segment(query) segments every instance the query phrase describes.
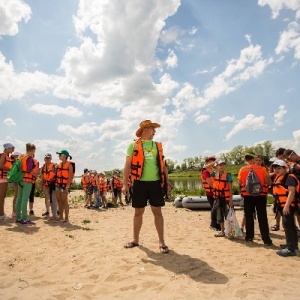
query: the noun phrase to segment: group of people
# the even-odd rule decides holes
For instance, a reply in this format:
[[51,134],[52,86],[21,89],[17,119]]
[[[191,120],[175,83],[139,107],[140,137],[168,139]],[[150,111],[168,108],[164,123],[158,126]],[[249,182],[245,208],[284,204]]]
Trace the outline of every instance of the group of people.
[[[28,218],[28,201],[29,203],[29,215],[34,215],[33,207],[35,186],[37,177],[41,171],[41,183],[45,199],[45,212],[42,214],[50,220],[57,220],[65,223],[69,221],[69,214],[68,193],[74,178],[75,168],[75,163],[70,161],[72,158],[67,150],[61,150],[57,152],[60,163],[52,163],[52,155],[49,153],[45,154],[43,167],[39,168],[39,162],[34,158],[36,149],[35,145],[31,143],[27,143],[25,153],[14,152],[15,148],[12,143],[5,143],[3,153],[0,154],[0,220],[5,220],[11,218],[5,212],[5,199],[7,192],[9,183],[7,179],[14,163],[18,160],[23,174],[22,179],[17,182],[12,182],[14,189],[13,208],[12,217],[16,217],[16,223],[22,225],[35,225],[35,223]],[[50,206],[51,208],[51,217],[50,214]]]
[[[88,170],[86,167],[81,177],[81,182],[83,189],[85,193],[85,208],[101,208],[108,209],[108,203],[107,198],[108,192],[111,192],[113,206],[120,205],[124,205],[122,199],[122,195],[123,181],[120,177],[120,172],[116,170],[113,173],[113,175],[110,179],[106,178],[105,172],[99,172],[98,174],[96,170]],[[125,203],[128,204],[131,202],[132,194],[132,182],[130,177],[128,180],[129,193],[125,195]]]
[[[156,130],[160,125],[149,120],[143,120],[136,132],[137,139],[128,145],[122,182],[119,176],[119,172],[115,171],[111,179],[107,180],[103,172],[90,171],[85,169],[81,180],[85,193],[85,202],[86,208],[92,206],[92,196],[97,207],[97,200],[103,202],[103,207],[107,207],[107,191],[111,189],[113,202],[122,204],[122,191],[126,199],[130,199],[134,210],[132,239],[123,246],[128,249],[138,247],[144,211],[149,201],[154,218],[154,222],[158,237],[158,246],[161,253],[168,253],[169,249],[164,240],[164,219],[162,213],[162,208],[165,204],[165,199],[171,188],[168,178],[167,168],[165,163],[162,144],[153,140]],[[254,216],[257,215],[261,236],[265,246],[273,245],[270,236],[267,213],[267,196],[269,191],[273,194],[275,201],[274,207],[277,213],[276,224],[270,228],[277,231],[280,227],[280,215],[286,237],[286,244],[282,245],[277,254],[285,257],[294,256],[298,246],[298,237],[294,218],[299,217],[300,157],[293,150],[280,148],[276,152],[276,158],[269,170],[264,166],[262,157],[251,153],[245,153],[245,159],[246,165],[241,168],[238,175],[238,184],[244,200],[244,218],[242,223],[246,230],[245,240],[248,244],[254,241]],[[51,154],[46,154],[44,158],[44,164],[41,169],[43,190],[45,195],[46,215],[52,213],[50,220],[56,220],[58,214],[61,221],[68,222],[69,211],[68,198],[68,192],[73,180],[75,169],[75,165],[67,159],[72,159],[67,150],[57,152],[61,163],[53,164]],[[224,224],[229,208],[233,206],[233,178],[226,170],[226,162],[211,156],[206,159],[204,167],[201,173],[201,179],[209,202],[211,206],[211,228],[218,231],[215,237],[225,237]],[[21,182],[17,182],[17,198],[15,207],[17,224],[35,225],[28,219],[27,212],[28,201],[36,173],[37,164],[34,158],[35,146],[29,142],[26,146],[26,153],[19,155],[24,176]],[[13,157],[14,147],[11,143],[6,143],[0,158],[0,219],[7,219],[4,210],[4,201],[8,184],[6,178],[15,158]],[[248,190],[248,178],[250,173],[256,173],[260,187],[255,194]]]
[[[276,159],[270,167],[270,170],[264,165],[262,157],[250,152],[245,154],[245,158],[246,165],[240,169],[237,177],[241,195],[244,199],[244,217],[242,223],[242,230],[245,225],[246,232],[245,235],[245,241],[249,243],[253,242],[254,236],[254,221],[256,214],[258,220],[260,233],[265,246],[273,246],[270,236],[267,213],[267,196],[270,192],[274,198],[274,211],[276,214],[276,224],[270,228],[274,231],[279,230],[281,216],[286,238],[286,243],[279,246],[283,248],[275,253],[281,256],[296,256],[295,252],[298,248],[298,235],[295,219],[300,223],[300,201],[299,197],[300,181],[300,157],[293,150],[289,149],[280,148],[276,150]],[[201,172],[201,179],[209,202],[211,206],[211,221],[210,228],[220,231],[214,235],[217,237],[225,237],[224,222],[228,213],[229,207],[233,207],[233,180],[231,174],[225,171],[226,163],[212,156],[207,158],[203,169]],[[249,177],[254,172],[257,179],[258,189],[256,193],[249,191]]]

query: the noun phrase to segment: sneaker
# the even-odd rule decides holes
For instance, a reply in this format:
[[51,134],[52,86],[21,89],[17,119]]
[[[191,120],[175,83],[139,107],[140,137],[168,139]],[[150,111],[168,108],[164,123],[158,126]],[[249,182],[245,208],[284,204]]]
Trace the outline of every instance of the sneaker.
[[244,240],[248,243],[249,243],[253,242],[253,238],[247,238]]
[[49,212],[47,211],[43,213],[42,216],[48,216],[49,214]]
[[10,217],[5,214],[1,216],[0,215],[0,220],[8,220],[12,218]]
[[30,225],[28,226],[35,225],[36,225],[36,223],[31,221],[32,220],[27,219],[29,220],[23,221],[23,223],[21,224],[26,225]]
[[29,215],[34,215],[34,211],[32,210],[30,210]]
[[[284,249],[288,248],[287,244],[280,244],[280,248],[283,249]],[[295,250],[299,250],[298,244],[295,249]]]
[[280,250],[275,253],[278,254],[280,256],[287,257],[291,256],[295,256],[296,255],[295,252],[290,251],[290,250],[286,248],[281,250]]
[[225,237],[225,233],[220,231],[221,232],[219,232],[213,236],[217,237]]
[[22,219],[18,220],[17,218],[16,223],[19,224],[23,224],[24,222]]
[[265,241],[264,246],[273,246],[273,245],[272,241],[268,242],[266,242]]

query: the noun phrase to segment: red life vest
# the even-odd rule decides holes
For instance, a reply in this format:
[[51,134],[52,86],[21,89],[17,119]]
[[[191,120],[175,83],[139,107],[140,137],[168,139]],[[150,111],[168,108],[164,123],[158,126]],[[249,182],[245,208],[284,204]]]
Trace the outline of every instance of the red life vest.
[[[61,162],[57,165],[56,170],[56,183],[55,181],[56,186],[58,186],[64,189],[65,189],[68,182],[70,176],[69,171],[69,167],[71,164],[74,169],[73,164],[75,163],[68,161],[67,160],[64,164]],[[73,180],[74,174],[73,172],[73,177],[70,179]]]
[[[23,173],[24,171],[24,176],[22,180],[22,182],[26,182],[33,183],[35,182],[34,176],[30,173],[32,172],[27,172],[27,161],[30,156],[23,155],[21,158],[21,169]],[[33,165],[33,170],[35,167],[35,165]]]

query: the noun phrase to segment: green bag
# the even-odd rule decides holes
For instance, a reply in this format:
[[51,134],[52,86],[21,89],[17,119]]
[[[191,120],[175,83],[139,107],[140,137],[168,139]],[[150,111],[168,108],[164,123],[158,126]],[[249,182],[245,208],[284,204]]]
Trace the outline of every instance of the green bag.
[[10,170],[7,175],[7,181],[10,183],[16,183],[21,182],[24,176],[24,174],[21,169],[21,159],[17,159],[13,164]]

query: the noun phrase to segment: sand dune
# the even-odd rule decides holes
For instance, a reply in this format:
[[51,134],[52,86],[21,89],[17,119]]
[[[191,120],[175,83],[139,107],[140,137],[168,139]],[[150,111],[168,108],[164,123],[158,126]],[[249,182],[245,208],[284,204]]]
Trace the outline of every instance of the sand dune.
[[[38,224],[34,227],[16,226],[14,219],[0,222],[0,243],[2,250],[0,262],[0,300],[29,299],[162,299],[299,299],[300,258],[298,253],[297,257],[285,258],[277,256],[275,252],[285,240],[283,230],[271,234],[275,247],[264,247],[256,227],[255,243],[248,245],[241,239],[214,238],[214,231],[209,229],[209,211],[192,211],[181,208],[174,208],[169,202],[164,209],[166,242],[171,250],[167,255],[159,253],[157,238],[152,215],[149,208],[145,211],[144,222],[141,233],[140,246],[132,249],[124,249],[123,244],[131,239],[133,209],[129,207],[112,208],[106,211],[87,210],[82,207],[72,208],[70,212],[71,225],[45,221],[41,216],[44,206],[44,199],[35,198],[35,210],[36,216],[31,218]],[[11,211],[11,198],[6,198],[6,212]],[[274,222],[272,212],[269,210],[269,224]],[[237,210],[238,219],[242,219],[242,210]]]

